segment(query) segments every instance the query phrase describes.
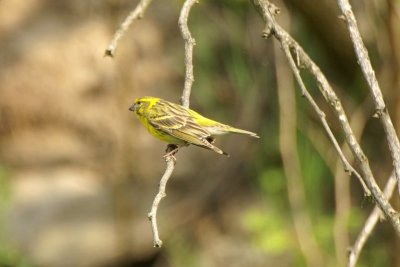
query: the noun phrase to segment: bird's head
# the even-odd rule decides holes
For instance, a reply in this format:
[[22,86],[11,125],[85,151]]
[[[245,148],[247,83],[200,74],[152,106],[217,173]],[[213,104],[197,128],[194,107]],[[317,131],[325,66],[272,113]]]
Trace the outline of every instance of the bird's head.
[[134,112],[138,115],[142,115],[148,111],[158,100],[158,98],[147,96],[145,97],[135,99],[134,103],[130,106],[129,110]]

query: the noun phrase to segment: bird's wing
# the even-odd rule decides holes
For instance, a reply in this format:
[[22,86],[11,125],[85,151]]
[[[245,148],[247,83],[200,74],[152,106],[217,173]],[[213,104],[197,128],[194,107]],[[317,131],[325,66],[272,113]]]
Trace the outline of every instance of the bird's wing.
[[149,118],[149,123],[155,128],[159,130],[186,142],[192,144],[206,148],[210,149],[220,154],[227,154],[209,142],[210,133],[205,129],[200,126],[188,115],[181,114],[177,115],[171,114],[155,117]]
[[211,134],[193,121],[189,116],[185,116],[181,114],[179,116],[170,114],[151,118],[149,121],[152,126],[157,129],[162,131],[175,137],[183,140],[189,143],[199,145],[204,144],[199,140],[207,138]]

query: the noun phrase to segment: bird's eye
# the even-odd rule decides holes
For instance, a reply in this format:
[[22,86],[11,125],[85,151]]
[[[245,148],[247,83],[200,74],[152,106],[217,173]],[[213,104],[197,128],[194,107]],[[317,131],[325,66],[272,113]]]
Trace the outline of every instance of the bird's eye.
[[136,103],[137,105],[141,105],[141,101],[137,101]]

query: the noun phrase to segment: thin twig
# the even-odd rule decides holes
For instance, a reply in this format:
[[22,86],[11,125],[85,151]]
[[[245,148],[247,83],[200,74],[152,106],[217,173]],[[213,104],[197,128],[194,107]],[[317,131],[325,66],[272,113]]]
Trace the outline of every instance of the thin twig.
[[[261,15],[266,25],[264,33],[264,37],[268,37],[272,34],[279,41],[280,41],[287,54],[288,47],[296,53],[298,60],[298,64],[308,70],[316,80],[318,87],[325,99],[330,105],[339,121],[345,135],[345,139],[362,172],[364,181],[371,193],[373,197],[380,207],[398,235],[400,235],[400,223],[396,212],[387,200],[378,186],[369,165],[368,159],[354,135],[347,118],[342,105],[339,99],[318,66],[311,59],[297,42],[275,21],[274,17],[277,9],[267,0],[251,0],[257,10]],[[320,112],[321,121],[325,124],[324,114]],[[348,167],[344,161],[345,170],[353,171]],[[338,151],[339,146],[336,141],[335,148]],[[300,84],[302,92],[305,94],[303,86]],[[296,70],[294,74],[299,76]],[[290,59],[293,60],[291,56]]]
[[[181,10],[179,21],[179,26],[182,32],[182,35],[185,42],[185,66],[186,70],[185,83],[181,98],[182,105],[188,108],[190,103],[189,98],[190,98],[191,88],[194,80],[193,75],[193,65],[192,61],[193,51],[193,47],[195,43],[194,39],[191,36],[187,23],[190,10],[193,4],[197,2],[196,0],[186,0]],[[162,247],[162,241],[159,237],[157,222],[157,212],[159,204],[162,198],[166,196],[165,189],[167,183],[169,179],[173,172],[176,161],[174,155],[171,155],[166,157],[167,166],[163,176],[162,176],[159,187],[159,191],[155,197],[150,213],[148,215],[149,221],[150,219],[153,235],[153,241],[155,247]],[[170,151],[169,150],[170,146],[168,144],[166,152]]]
[[174,156],[170,156],[166,158],[167,167],[160,181],[159,188],[159,190],[157,194],[154,199],[151,210],[148,214],[148,217],[151,223],[153,233],[153,237],[154,247],[161,247],[162,245],[162,241],[159,237],[158,229],[157,224],[157,210],[160,202],[162,198],[166,197],[165,189],[168,181],[171,176],[174,169],[175,164],[175,160]]
[[195,44],[195,39],[192,37],[188,27],[188,18],[190,10],[193,5],[199,1],[196,0],[186,0],[181,10],[178,24],[181,31],[182,36],[185,42],[185,66],[186,70],[185,75],[185,80],[184,87],[181,99],[181,102],[183,106],[188,108],[190,104],[189,98],[190,96],[192,85],[194,81],[193,70],[193,48]]
[[398,190],[400,194],[400,143],[392,122],[384,101],[381,90],[370,61],[367,50],[364,44],[360,33],[358,29],[356,20],[350,4],[348,0],[337,0],[338,4],[343,14],[345,20],[346,20],[350,36],[353,43],[355,52],[363,74],[368,84],[375,106],[375,116],[379,117],[384,129],[393,161],[394,169],[398,184]]
[[367,196],[371,195],[370,191],[364,182],[361,176],[351,165],[346,158],[327,121],[325,113],[320,109],[318,105],[308,91],[300,75],[299,69],[298,69],[290,51],[288,44],[282,41],[282,46],[296,79],[304,96],[310,103],[318,115],[324,128],[328,135],[328,136],[333,144],[335,149],[339,156],[343,164],[345,172],[349,174],[354,174],[358,179],[364,190],[364,192]]
[[[299,128],[301,132],[308,136],[310,141],[316,149],[334,177],[335,185],[335,216],[333,229],[337,266],[345,266],[348,259],[348,252],[347,250],[349,246],[348,229],[348,225],[347,221],[351,207],[350,186],[350,181],[347,174],[344,171],[343,164],[339,158],[335,157],[336,161],[332,157],[332,150],[327,143],[322,140],[326,135],[322,136],[321,132],[317,131],[315,126],[304,126],[304,124],[300,124]],[[364,101],[364,103],[353,112],[350,119],[350,123],[358,140],[361,138],[367,119],[364,115],[365,112],[370,110],[369,106],[365,107],[369,101]],[[350,152],[345,141],[341,146],[344,153],[348,158]],[[349,159],[349,163],[353,163],[353,159]]]
[[119,41],[120,39],[125,33],[134,20],[139,19],[141,19],[144,15],[145,11],[152,1],[153,0],[141,0],[136,7],[125,19],[120,25],[119,29],[116,31],[111,42],[110,42],[105,51],[105,56],[108,56],[113,57]]
[[[351,203],[350,180],[346,176],[343,170],[341,162],[337,160],[333,170],[335,187],[335,213],[333,227],[334,240],[337,266],[345,266],[348,258],[347,250],[349,246],[349,237],[348,220],[350,215]],[[367,120],[367,116],[365,116],[366,111],[369,110],[366,106],[367,101],[363,101],[363,104],[356,109],[351,115],[350,120],[350,124],[357,139],[360,140],[365,128]],[[350,151],[345,143],[343,143],[342,148],[345,154],[348,155]]]
[[[379,219],[382,215],[381,209],[377,206],[375,206],[365,223],[364,226],[356,240],[353,246],[350,250],[347,267],[352,267],[356,266],[357,261],[362,250],[368,238],[372,232],[376,225]],[[397,181],[393,172],[386,185],[383,193],[387,199],[391,198],[395,188]]]
[[[291,70],[286,63],[285,56],[278,51],[278,47],[274,46],[275,55],[276,73],[279,108],[279,144],[282,160],[284,172],[287,179],[287,190],[288,198],[292,213],[294,227],[299,247],[305,259],[307,266],[315,267],[323,266],[324,261],[324,257],[312,229],[312,224],[309,213],[306,207],[306,199],[297,145],[296,136],[297,125],[296,118],[296,103],[293,79],[293,75],[291,74]],[[286,22],[289,19],[285,18]]]

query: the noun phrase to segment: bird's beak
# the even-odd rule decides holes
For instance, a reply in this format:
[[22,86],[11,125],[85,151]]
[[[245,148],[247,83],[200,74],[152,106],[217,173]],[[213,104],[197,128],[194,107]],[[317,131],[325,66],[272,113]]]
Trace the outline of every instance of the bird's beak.
[[129,108],[129,110],[135,112],[136,111],[136,107],[135,104],[132,104]]

